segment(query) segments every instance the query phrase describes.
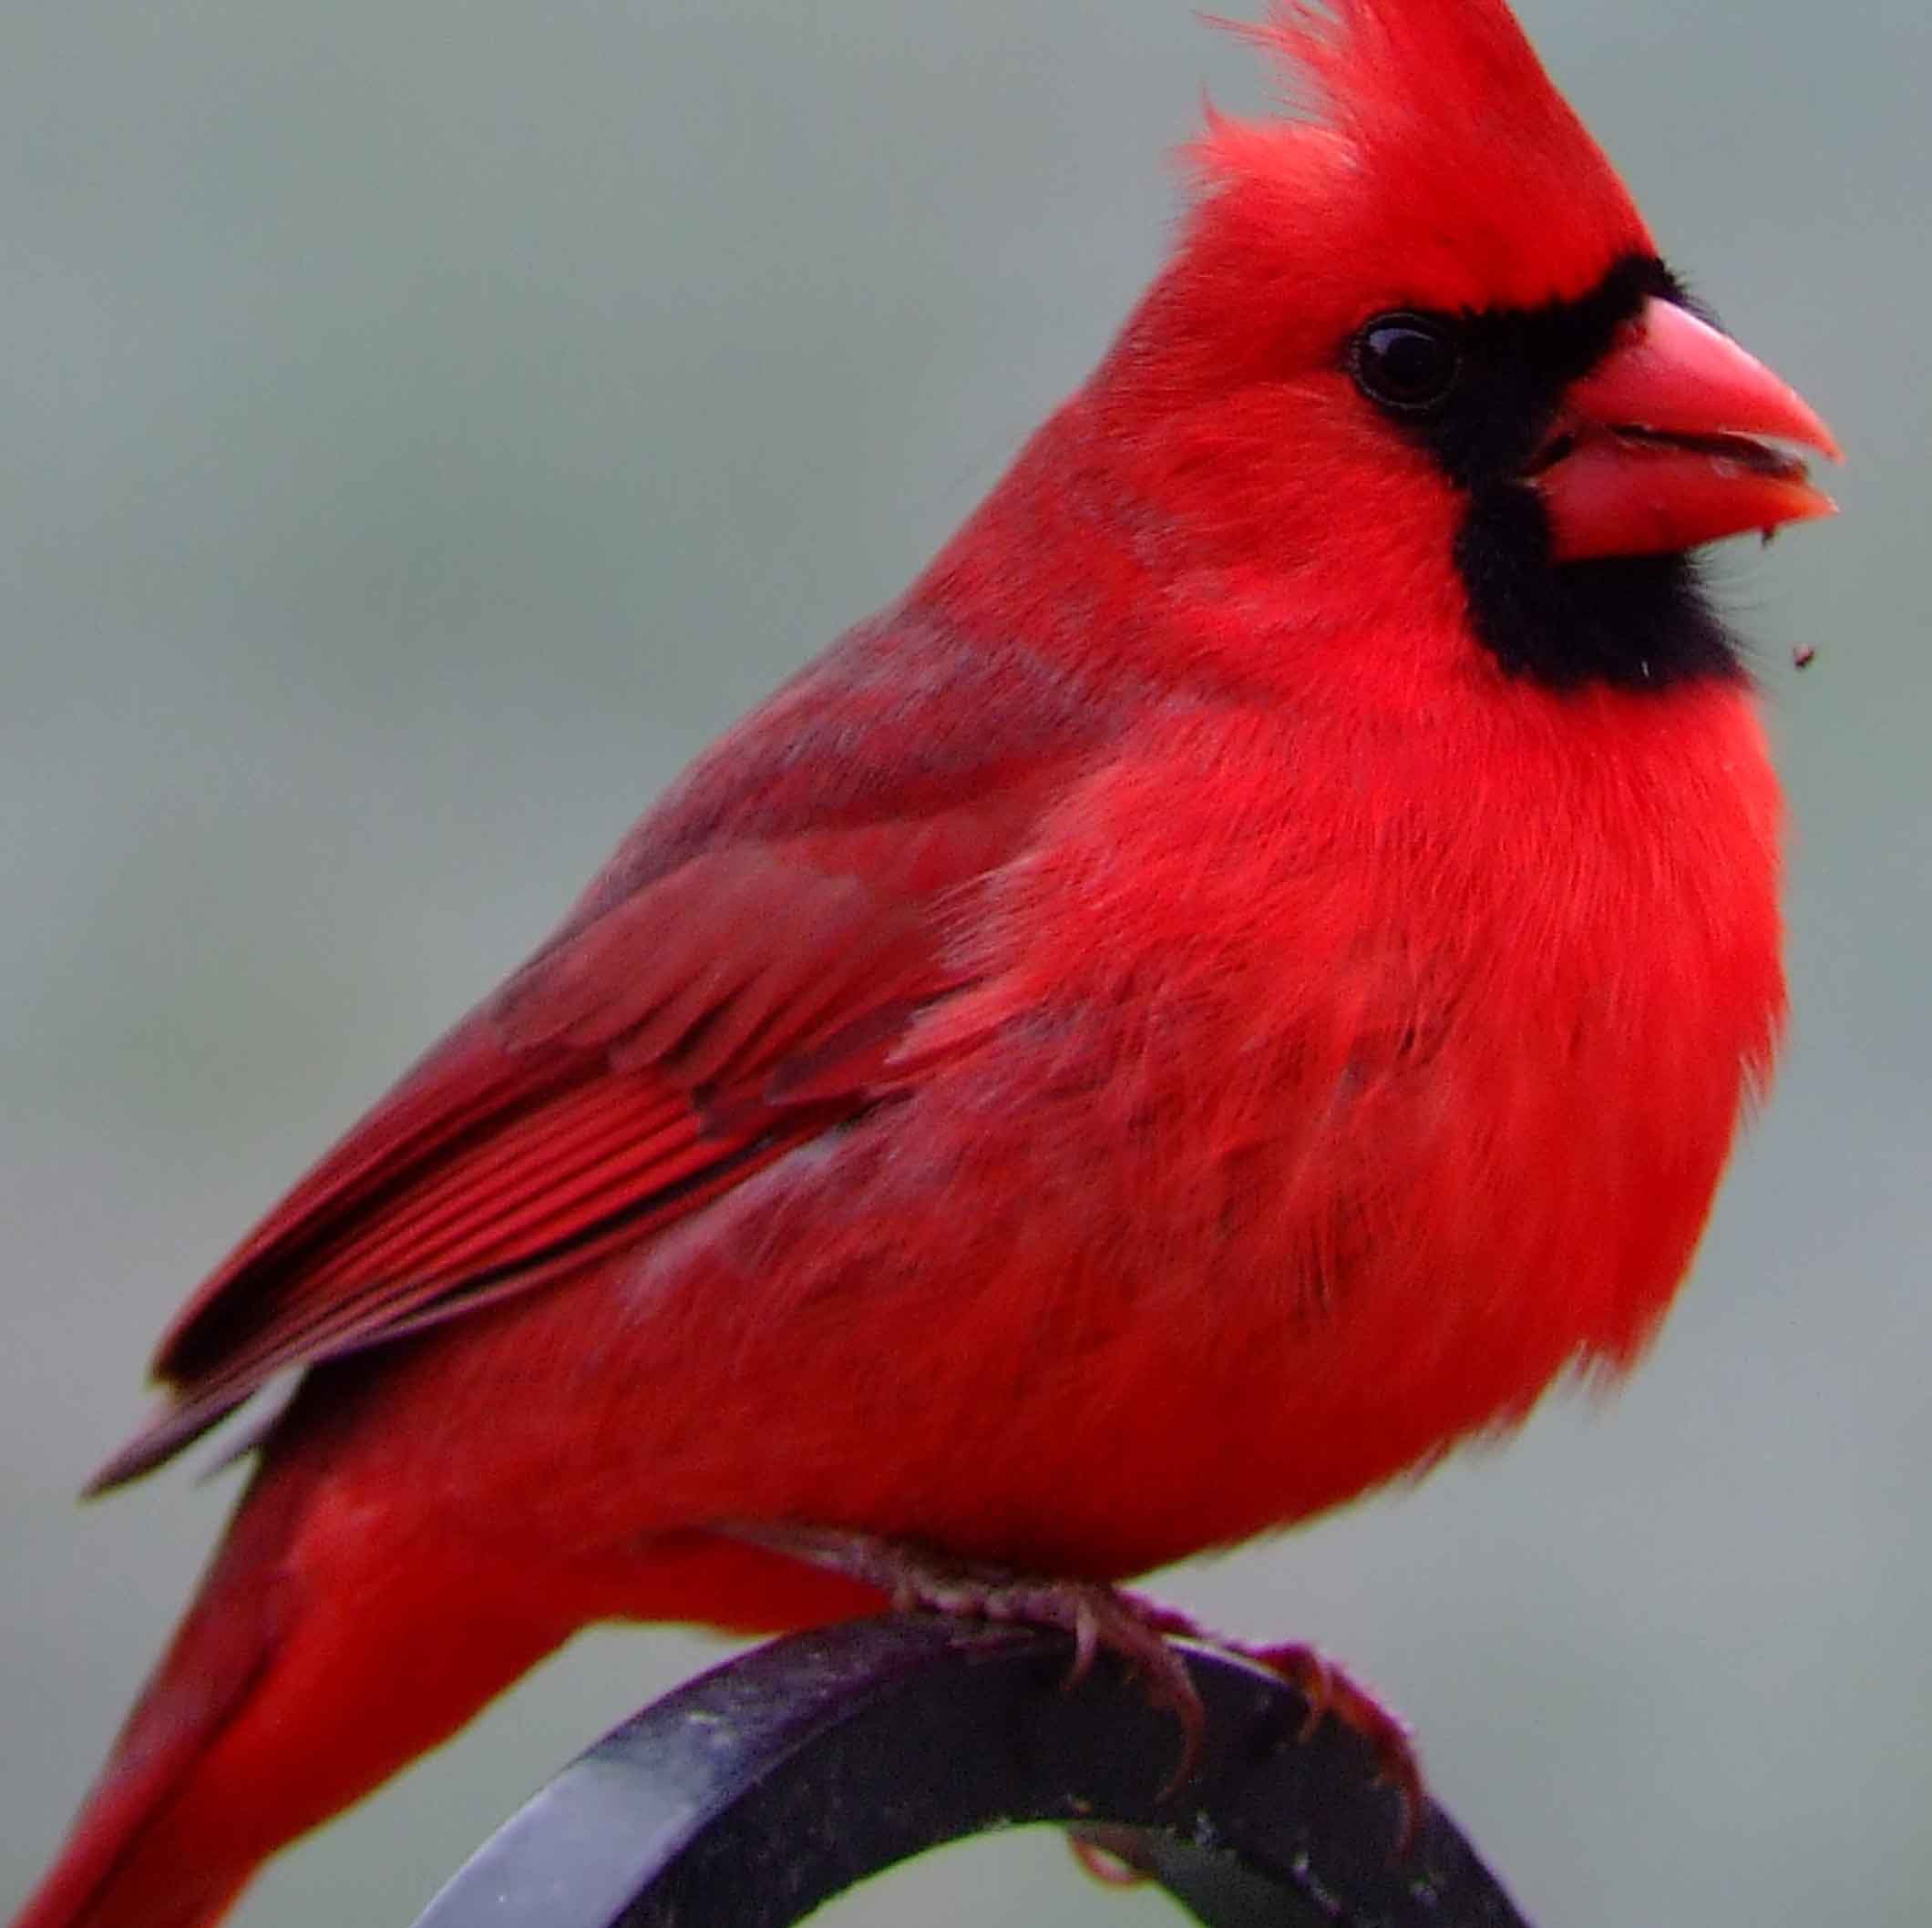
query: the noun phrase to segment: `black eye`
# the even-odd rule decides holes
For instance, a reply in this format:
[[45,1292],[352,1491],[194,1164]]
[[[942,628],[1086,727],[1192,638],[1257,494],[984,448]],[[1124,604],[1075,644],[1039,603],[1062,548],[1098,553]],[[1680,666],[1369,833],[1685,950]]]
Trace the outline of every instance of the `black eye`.
[[1453,390],[1461,364],[1461,345],[1454,325],[1443,318],[1396,312],[1373,318],[1358,332],[1351,344],[1350,364],[1356,385],[1367,397],[1386,409],[1404,414],[1423,414],[1437,408]]

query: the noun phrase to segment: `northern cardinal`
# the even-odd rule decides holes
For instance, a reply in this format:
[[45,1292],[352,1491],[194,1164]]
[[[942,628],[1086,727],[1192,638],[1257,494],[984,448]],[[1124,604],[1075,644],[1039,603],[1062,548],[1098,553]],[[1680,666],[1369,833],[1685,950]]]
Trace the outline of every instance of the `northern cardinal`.
[[947,1574],[1130,1647],[1137,1611],[1107,1584],[1310,1516],[1521,1418],[1556,1379],[1635,1359],[1685,1272],[1743,1109],[1768,1074],[1780,1029],[1779,797],[1741,656],[1686,557],[1699,544],[1831,511],[1783,443],[1836,455],[1819,416],[1689,303],[1628,195],[1497,0],[1331,0],[1250,30],[1294,70],[1308,118],[1209,124],[1193,151],[1202,187],[1174,254],[1108,354],[900,602],[850,632],[696,763],[628,837],[553,938],[409,1072],[191,1298],[158,1350],[169,1402],[94,1482],[110,1488],[160,1463],[292,1368],[300,1389],[263,1431],[228,1536],[20,1928],[207,1928],[265,1857],[437,1742],[576,1628],[616,1617],[773,1630],[878,1606],[880,1586],[945,1598]]

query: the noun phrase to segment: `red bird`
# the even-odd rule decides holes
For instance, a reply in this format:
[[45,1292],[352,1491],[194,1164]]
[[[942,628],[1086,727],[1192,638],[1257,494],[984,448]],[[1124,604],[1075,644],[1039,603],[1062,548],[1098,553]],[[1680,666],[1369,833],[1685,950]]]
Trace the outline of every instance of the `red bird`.
[[1619,181],[1497,0],[1338,0],[1281,6],[1258,35],[1299,75],[1311,118],[1209,126],[1194,151],[1204,186],[1178,248],[1105,358],[899,603],[853,631],[701,759],[632,832],[558,932],[322,1161],[191,1300],[159,1345],[169,1405],[98,1476],[97,1491],[155,1467],[293,1368],[300,1390],[255,1441],[253,1476],[199,1594],[19,1928],[207,1928],[265,1857],[438,1742],[580,1626],[611,1618],[783,1628],[877,1606],[880,1584],[948,1598],[947,1572],[991,1563],[1048,1619],[1135,1617],[1105,1584],[1310,1516],[1523,1417],[1554,1379],[1635,1359],[1686,1270],[1744,1106],[1768,1075],[1781,1024],[1778,793],[1738,649],[1701,593],[1689,549],[1831,510],[1782,442],[1836,453],[1819,417],[1690,304]]

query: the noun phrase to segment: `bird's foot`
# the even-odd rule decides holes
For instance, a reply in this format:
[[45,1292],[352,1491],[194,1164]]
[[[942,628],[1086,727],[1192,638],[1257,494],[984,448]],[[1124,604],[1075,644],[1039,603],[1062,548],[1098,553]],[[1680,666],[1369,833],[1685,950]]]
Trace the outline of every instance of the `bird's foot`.
[[[1401,1809],[1396,1844],[1397,1855],[1406,1855],[1414,1844],[1426,1803],[1426,1792],[1412,1734],[1406,1724],[1357,1681],[1310,1645],[1291,1644],[1256,1646],[1218,1636],[1188,1622],[1183,1637],[1267,1669],[1294,1688],[1307,1703],[1308,1711],[1294,1738],[1299,1742],[1310,1741],[1325,1718],[1334,1718],[1366,1740],[1377,1765],[1377,1779],[1396,1790]],[[1135,1830],[1103,1824],[1089,1824],[1068,1829],[1070,1849],[1085,1873],[1104,1885],[1130,1888],[1155,1877],[1155,1869],[1144,1859]],[[1184,1618],[1162,1610],[1168,1621]]]
[[1333,1718],[1367,1741],[1377,1766],[1377,1779],[1394,1790],[1402,1805],[1398,1850],[1405,1854],[1413,1843],[1428,1799],[1411,1728],[1366,1687],[1310,1645],[1291,1644],[1254,1646],[1206,1635],[1208,1643],[1269,1670],[1297,1690],[1310,1708],[1296,1738],[1310,1740],[1324,1719]]
[[1124,1660],[1153,1704],[1174,1714],[1183,1729],[1183,1754],[1163,1796],[1182,1787],[1197,1767],[1205,1736],[1205,1712],[1184,1660],[1169,1642],[1181,1637],[1246,1661],[1276,1675],[1302,1697],[1310,1709],[1295,1738],[1307,1741],[1325,1719],[1335,1718],[1368,1741],[1381,1779],[1394,1789],[1403,1803],[1398,1850],[1405,1852],[1413,1842],[1426,1802],[1419,1760],[1408,1727],[1359,1683],[1309,1645],[1252,1646],[1211,1633],[1185,1615],[1140,1595],[1103,1583],[1047,1577],[953,1556],[915,1542],[831,1529],[748,1525],[729,1529],[730,1536],[834,1571],[881,1591],[899,1611],[931,1610],[966,1619],[1055,1629],[1072,1636],[1076,1646],[1067,1685],[1084,1679],[1101,1651]]
[[729,1528],[729,1535],[859,1581],[886,1594],[897,1611],[930,1610],[966,1620],[1053,1629],[1072,1636],[1076,1652],[1065,1683],[1070,1687],[1085,1677],[1100,1652],[1112,1653],[1128,1666],[1152,1704],[1175,1715],[1183,1731],[1183,1756],[1163,1795],[1173,1792],[1190,1777],[1197,1762],[1205,1732],[1205,1711],[1182,1656],[1168,1644],[1170,1635],[1191,1638],[1197,1631],[1187,1617],[1105,1583],[1049,1577],[956,1557],[911,1541],[817,1528],[745,1526]]

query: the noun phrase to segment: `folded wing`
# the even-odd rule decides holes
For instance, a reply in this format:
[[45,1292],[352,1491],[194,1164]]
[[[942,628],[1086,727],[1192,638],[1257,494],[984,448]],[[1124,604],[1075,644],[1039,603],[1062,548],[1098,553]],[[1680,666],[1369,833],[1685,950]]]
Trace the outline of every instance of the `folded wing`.
[[154,1361],[168,1403],[96,1476],[89,1491],[105,1491],[158,1465],[212,1426],[279,1373],[386,1341],[564,1276],[690,1215],[790,1149],[884,1101],[891,1051],[917,1014],[962,987],[948,934],[974,887],[1023,843],[1036,812],[1009,793],[992,802],[707,849],[577,921],[442,1042],[298,1184],[189,1302],[162,1339]]

